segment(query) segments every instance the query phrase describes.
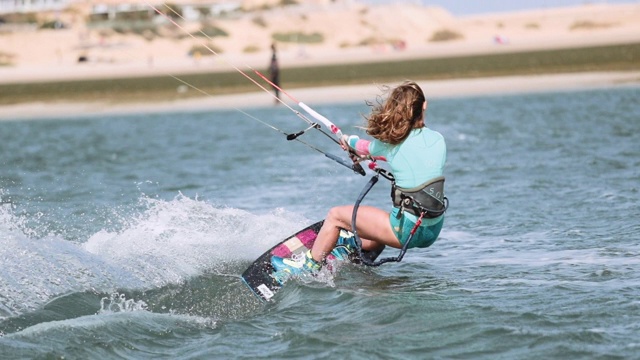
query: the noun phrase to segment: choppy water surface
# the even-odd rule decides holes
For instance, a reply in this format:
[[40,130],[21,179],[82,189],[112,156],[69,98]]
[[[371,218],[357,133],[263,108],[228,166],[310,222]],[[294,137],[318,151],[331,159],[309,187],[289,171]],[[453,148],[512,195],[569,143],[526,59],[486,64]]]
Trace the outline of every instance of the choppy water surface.
[[[640,348],[640,206],[640,110],[637,87],[591,91],[453,99],[432,99],[427,122],[446,137],[448,146],[447,193],[451,202],[442,236],[431,248],[410,251],[403,262],[372,269],[346,265],[329,281],[291,282],[271,304],[263,305],[242,285],[239,275],[254,259],[286,235],[322,218],[331,205],[353,202],[369,178],[358,176],[298,142],[287,142],[283,136],[238,111],[160,114],[0,122],[0,352],[3,358],[297,358],[556,358],[637,358]],[[360,103],[352,105],[321,106],[317,109],[351,133],[369,108]],[[306,125],[285,108],[244,109],[290,133]],[[382,180],[365,199],[366,204],[388,206],[388,184]],[[303,135],[304,140],[340,155],[334,143],[316,132]]]

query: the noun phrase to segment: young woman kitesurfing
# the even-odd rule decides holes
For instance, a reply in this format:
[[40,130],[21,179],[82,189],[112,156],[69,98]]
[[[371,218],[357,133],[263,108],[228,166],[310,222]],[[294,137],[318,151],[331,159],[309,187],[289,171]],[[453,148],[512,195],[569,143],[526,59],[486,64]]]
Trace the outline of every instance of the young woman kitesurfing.
[[[366,172],[359,163],[364,160],[370,160],[369,168],[377,173],[365,188],[354,205],[344,205],[331,208],[325,220],[302,231],[315,233],[311,228],[321,224],[310,250],[299,254],[291,252],[301,246],[307,248],[296,235],[276,246],[257,260],[241,277],[255,294],[266,300],[270,299],[289,275],[319,271],[328,258],[345,258],[372,266],[376,266],[391,261],[400,261],[407,249],[415,247],[427,247],[434,243],[441,231],[448,202],[444,194],[444,181],[443,172],[446,159],[446,144],[441,134],[426,127],[424,122],[427,105],[427,101],[421,88],[414,82],[406,82],[394,88],[384,102],[373,105],[365,130],[374,140],[370,141],[343,134],[339,127],[304,103],[296,99],[271,80],[256,70],[248,67],[257,75],[269,83],[278,93],[271,95],[309,125],[306,129],[290,134],[240,110],[248,116],[285,135],[288,140],[296,140],[336,162],[364,176]],[[392,194],[393,208],[390,212],[370,206],[358,207],[363,198],[377,180],[379,174],[392,181]],[[348,163],[341,158],[302,141],[299,137],[313,129],[321,132],[348,152],[353,163]],[[399,256],[374,261],[386,245],[401,249]],[[314,122],[287,104],[278,96],[282,92],[319,123]],[[179,24],[152,5],[147,5],[190,36],[197,39]],[[231,67],[266,92],[271,92],[236,66],[230,63]],[[375,160],[383,160],[391,166],[392,174],[376,166]],[[282,244],[291,255],[301,256],[281,257],[276,254]],[[342,230],[350,230],[353,236],[340,237]],[[209,96],[209,94],[175,77],[178,80]],[[216,56],[221,56],[205,44],[203,46]]]
[[[388,162],[393,175],[392,194],[393,208],[389,211],[370,206],[343,205],[330,208],[311,250],[298,259],[274,257],[270,260],[274,268],[294,275],[306,272],[318,272],[329,255],[335,250],[341,229],[347,229],[362,236],[361,244],[346,245],[346,251],[379,251],[386,246],[404,249],[418,247],[423,248],[432,245],[438,237],[444,223],[444,212],[448,204],[444,191],[444,180],[443,173],[446,160],[446,144],[443,136],[425,125],[427,101],[421,88],[414,82],[407,81],[392,89],[384,102],[373,105],[365,127],[366,133],[373,137],[373,142],[354,135],[342,135],[340,141],[342,148],[364,158]],[[357,224],[354,229],[351,224]]]

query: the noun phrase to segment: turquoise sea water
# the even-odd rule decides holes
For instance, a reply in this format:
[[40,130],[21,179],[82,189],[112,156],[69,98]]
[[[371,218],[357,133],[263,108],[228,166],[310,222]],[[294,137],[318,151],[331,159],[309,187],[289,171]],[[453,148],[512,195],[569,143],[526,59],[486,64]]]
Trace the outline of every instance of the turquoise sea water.
[[[286,141],[283,136],[238,111],[119,115],[0,122],[0,352],[2,358],[128,359],[293,358],[407,359],[446,358],[524,359],[637,358],[640,351],[640,141],[640,92],[637,87],[570,92],[431,100],[427,123],[445,136],[448,145],[447,194],[451,203],[441,237],[431,248],[410,250],[402,263],[373,268],[343,266],[331,280],[290,282],[271,304],[262,304],[244,287],[239,276],[254,259],[284,237],[323,217],[330,206],[353,202],[369,178],[356,175],[300,143]],[[352,134],[368,109],[363,102],[350,105],[318,106],[318,110]],[[243,110],[290,133],[304,128],[305,123],[283,107]],[[381,179],[363,203],[389,207],[389,186]],[[340,156],[341,150],[321,134],[309,132],[302,139]],[[397,255],[388,249],[383,256]]]

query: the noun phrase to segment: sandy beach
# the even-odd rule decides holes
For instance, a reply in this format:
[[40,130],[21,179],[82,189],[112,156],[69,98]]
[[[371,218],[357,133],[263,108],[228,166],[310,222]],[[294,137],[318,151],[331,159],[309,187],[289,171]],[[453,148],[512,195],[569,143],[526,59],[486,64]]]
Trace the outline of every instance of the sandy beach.
[[[224,71],[239,67],[265,68],[270,56],[271,34],[298,31],[322,33],[324,40],[321,44],[278,43],[279,62],[283,73],[289,67],[431,58],[620,44],[640,43],[640,4],[590,4],[582,6],[462,17],[454,17],[442,8],[405,5],[367,6],[352,2],[310,2],[302,5],[254,12],[244,16],[215,21],[218,26],[227,30],[228,36],[211,40],[186,36],[175,38],[156,38],[151,41],[137,35],[107,34],[90,31],[76,18],[69,18],[67,29],[14,32],[0,34],[0,51],[12,60],[10,66],[0,66],[0,84],[114,78]],[[640,82],[640,72],[583,73],[428,81],[419,81],[429,97],[462,96],[620,86],[637,86]],[[256,93],[224,96],[209,96],[175,102],[127,104],[58,102],[46,103],[33,99],[26,103],[1,106],[0,119],[36,118],[53,114],[61,116],[146,111],[192,110],[243,107],[272,106],[274,100],[256,87]],[[308,104],[371,99],[379,92],[378,84],[368,83],[349,87],[296,89],[295,96]],[[193,46],[214,44],[219,53],[194,56],[188,54]],[[457,35],[445,41],[434,41],[435,36],[445,30]],[[84,63],[76,62],[81,54],[89,60]],[[362,45],[363,39],[376,40]]]

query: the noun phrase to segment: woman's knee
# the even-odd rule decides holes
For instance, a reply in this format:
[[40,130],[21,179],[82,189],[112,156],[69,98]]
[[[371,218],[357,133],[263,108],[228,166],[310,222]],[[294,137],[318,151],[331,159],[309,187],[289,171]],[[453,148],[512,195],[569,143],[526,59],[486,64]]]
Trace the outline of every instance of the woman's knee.
[[342,226],[349,223],[350,219],[350,215],[349,210],[350,206],[338,206],[330,209],[326,217],[325,221],[334,224]]

